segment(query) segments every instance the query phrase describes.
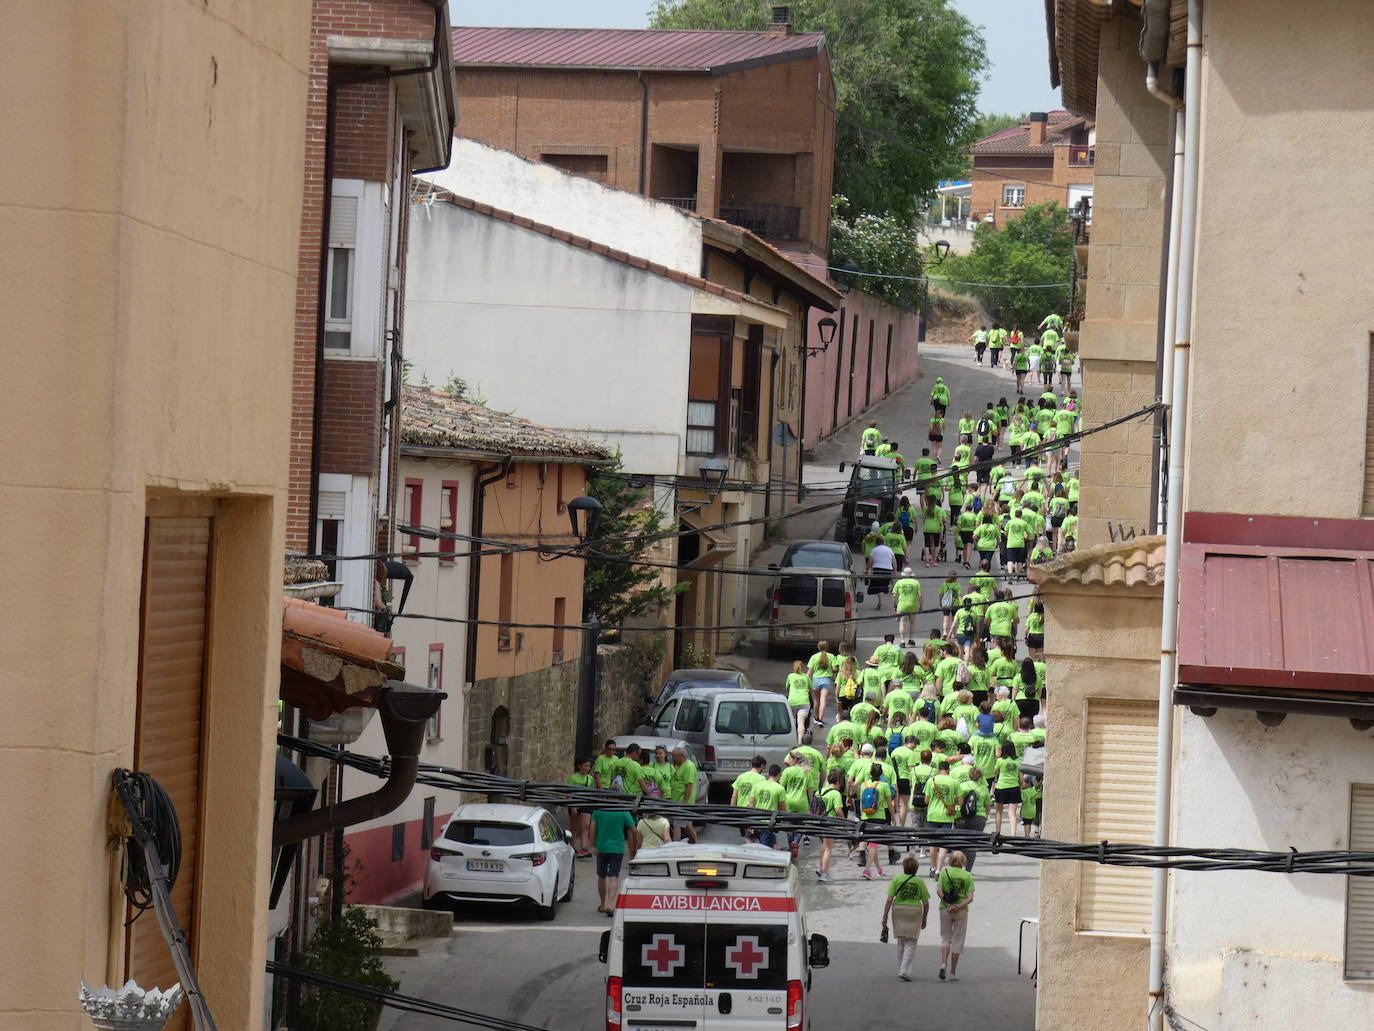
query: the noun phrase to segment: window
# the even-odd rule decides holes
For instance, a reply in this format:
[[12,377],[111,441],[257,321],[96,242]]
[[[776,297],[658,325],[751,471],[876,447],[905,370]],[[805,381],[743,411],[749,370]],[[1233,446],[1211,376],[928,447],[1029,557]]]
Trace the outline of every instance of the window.
[[[1367,877],[1347,877],[1344,976],[1346,980],[1374,981],[1374,879]],[[1351,785],[1349,851],[1374,852],[1374,785]]]
[[436,800],[434,795],[425,798],[423,805],[423,812],[420,829],[420,851],[427,851],[431,848],[434,838],[435,806]]
[[449,824],[444,835],[445,839],[462,844],[502,847],[534,843],[534,828],[525,824],[501,823],[480,823],[472,821],[457,821]]
[[774,735],[794,733],[789,709],[785,702],[756,702],[750,704],[755,708],[755,733],[762,735]]
[[552,646],[552,662],[557,663],[564,661],[565,641],[565,632],[563,627],[566,623],[566,598],[560,597],[554,599],[552,624],[554,624]]
[[497,650],[510,650],[512,646],[512,630],[506,624],[512,623],[514,555],[510,553],[499,555],[500,565],[499,575],[498,622],[503,625],[497,627]]
[[[423,484],[420,479],[406,478],[404,488],[404,500],[407,522],[412,527],[422,527],[422,496]],[[407,562],[416,562],[421,540],[417,534],[405,535],[401,550]]]
[[[1082,825],[1078,840],[1147,842],[1153,839],[1157,709],[1155,702],[1114,700],[1090,698],[1087,706],[1083,780]],[[1150,924],[1150,870],[1091,864],[1082,864],[1075,929],[1117,935],[1146,935]]]
[[824,607],[838,608],[846,606],[848,598],[844,580],[827,578],[822,581],[821,604]]
[[778,595],[778,605],[783,606],[811,606],[815,604],[816,598],[816,579],[810,576],[800,575],[788,575],[780,578],[777,591]]
[[1021,184],[1006,184],[1003,188],[1003,196],[1002,203],[1004,207],[1012,207],[1019,208],[1024,206],[1025,200],[1025,186]]
[[[317,497],[317,534],[318,550],[321,555],[332,556],[339,554],[343,543],[347,496],[345,491],[319,490]],[[336,563],[330,558],[325,558],[329,581],[338,581]],[[332,605],[336,599],[330,597],[319,598],[321,604]]]
[[672,699],[663,707],[655,721],[656,728],[666,728],[671,726],[680,702],[676,699]]
[[[441,488],[441,496],[439,528],[443,533],[451,534],[456,533],[458,508],[459,484],[453,481],[443,481]],[[453,563],[457,549],[457,540],[451,536],[439,538],[437,550],[440,554],[440,563],[445,564]]]
[[405,858],[405,824],[401,823],[392,824],[391,862],[399,862]]
[[566,513],[565,474],[565,468],[564,464],[560,463],[555,466],[556,491],[557,513],[562,514]]
[[686,733],[699,733],[705,731],[708,705],[705,701],[694,699],[687,699],[682,702],[675,726],[676,731]]
[[716,402],[688,401],[688,414],[686,448],[687,453],[701,455],[714,455],[716,450],[716,430],[717,406]]
[[[437,690],[442,690],[444,645],[440,644],[431,644],[429,648],[427,676],[427,686]],[[441,736],[441,725],[442,705],[427,722],[426,736],[429,741],[439,740]]]
[[688,386],[688,406],[685,449],[688,454],[709,456],[726,453],[732,428],[729,417],[730,412],[733,320],[702,316],[693,318],[693,333],[690,346]]
[[352,347],[352,327],[359,197],[333,193],[330,199],[329,245],[326,263],[325,345],[327,349],[347,351]]

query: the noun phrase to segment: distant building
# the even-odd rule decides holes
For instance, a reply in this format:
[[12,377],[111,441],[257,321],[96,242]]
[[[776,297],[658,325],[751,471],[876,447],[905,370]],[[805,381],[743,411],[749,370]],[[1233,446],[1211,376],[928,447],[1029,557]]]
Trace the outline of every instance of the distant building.
[[1028,119],[977,141],[971,150],[973,160],[971,210],[974,221],[988,221],[1000,228],[1009,218],[1013,218],[1027,205],[1054,201],[1071,209],[1085,199],[1090,207],[1093,189],[1095,122],[1063,110],[1032,113]]

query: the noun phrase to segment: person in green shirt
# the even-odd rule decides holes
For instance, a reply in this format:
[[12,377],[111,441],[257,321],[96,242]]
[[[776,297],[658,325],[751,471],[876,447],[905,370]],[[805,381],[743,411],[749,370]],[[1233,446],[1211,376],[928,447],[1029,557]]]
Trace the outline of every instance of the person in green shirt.
[[1004,639],[1009,640],[1014,637],[1019,611],[1010,589],[1005,589],[996,593],[997,600],[988,606],[986,613],[988,634],[994,641]]
[[900,578],[896,580],[892,587],[897,617],[897,635],[885,635],[885,647],[889,647],[900,655],[900,648],[894,643],[894,639],[899,639],[911,646],[915,646],[916,626],[916,618],[921,606],[922,586],[919,580],[915,579],[913,570],[909,565],[902,568]]
[[[959,788],[960,815],[956,820],[956,829],[982,833],[986,826],[990,793],[988,783],[982,770],[975,764],[968,767],[967,775]],[[976,859],[976,851],[966,847],[964,851],[966,856],[966,869],[972,870]],[[966,808],[971,808],[973,812],[968,812]]]
[[1020,753],[1014,742],[1006,742],[998,748],[997,773],[993,796],[996,804],[995,811],[995,832],[1000,834],[1004,809],[1009,813],[1009,829],[1014,835],[1018,816],[1017,811],[1021,801],[1020,786]]
[[[569,824],[572,831],[575,854],[575,858],[585,858],[590,855],[592,824],[590,810],[569,806]],[[592,772],[592,759],[579,756],[575,762],[574,772],[569,776],[566,783],[570,785],[582,787],[597,787]]]
[[666,747],[662,745],[656,745],[651,763],[645,767],[647,776],[644,794],[664,798],[670,798],[673,766]]
[[939,980],[945,980],[947,969],[949,980],[958,981],[957,966],[966,938],[968,907],[972,904],[975,889],[973,876],[965,868],[967,860],[963,852],[955,851],[950,854],[947,865],[937,877],[937,889],[940,895],[941,947],[941,964],[938,974]]
[[861,434],[861,450],[863,454],[873,455],[882,440],[882,434],[878,428],[876,421],[870,421]]
[[871,657],[872,660],[876,660],[879,667],[896,666],[900,664],[903,650],[896,643],[896,634],[885,634],[882,644],[876,647]]
[[1025,749],[1035,744],[1036,740],[1032,731],[1033,723],[1031,718],[1023,716],[1018,721],[1018,728],[1009,734],[1009,741],[1015,748],[1018,761],[1023,758]]
[[1060,352],[1058,364],[1060,376],[1060,389],[1064,391],[1069,390],[1075,363],[1075,355],[1065,347]]
[[[674,750],[671,757],[673,765],[669,798],[680,804],[691,805],[696,803],[698,770],[697,764],[689,758],[685,749],[679,747]],[[697,838],[694,826],[689,820],[677,820],[672,823],[674,840],[680,840],[684,835],[694,844]]]
[[1013,358],[1012,365],[1015,374],[1017,395],[1023,395],[1025,380],[1030,367],[1029,354],[1024,350],[1018,350]]
[[[747,807],[758,810],[773,811],[786,811],[785,790],[780,782],[782,767],[776,763],[769,767],[766,778],[753,782]],[[759,828],[750,828],[751,839],[772,849],[776,844],[775,833],[771,830]]]
[[[936,771],[928,780],[925,786],[925,796],[927,804],[925,816],[927,825],[930,829],[937,831],[952,829],[958,812],[957,794],[958,789],[956,780],[950,775],[951,761],[938,751],[933,753],[932,764]],[[939,873],[945,849],[939,846],[932,845],[930,849],[931,873]]]
[[613,781],[618,774],[619,761],[616,752],[616,745],[614,739],[607,739],[604,744],[602,751],[597,754],[593,762],[592,771],[595,787],[605,790],[611,789]]
[[[859,818],[863,824],[876,823],[889,824],[893,791],[892,786],[886,778],[883,766],[875,761],[870,764],[866,777],[857,783],[856,792],[859,808]],[[862,876],[870,880],[884,872],[879,859],[879,847],[877,842],[871,841],[866,844],[867,859]]]
[[811,779],[811,789],[813,793],[820,791],[826,766],[825,759],[821,752],[812,746],[812,736],[809,731],[803,738],[803,742],[792,750],[800,756],[807,765]]
[[784,790],[785,809],[790,812],[809,812],[810,797],[812,793],[810,768],[806,759],[801,753],[794,751],[787,755],[779,781]]
[[754,784],[765,779],[763,771],[767,764],[766,759],[762,756],[755,756],[751,762],[751,769],[743,772],[736,777],[732,784],[731,805],[739,807],[748,807]]
[[916,481],[916,488],[919,492],[923,490],[922,481],[926,480],[934,473],[938,466],[934,459],[930,457],[929,448],[923,448],[921,456],[913,464],[913,475]]
[[1020,812],[1022,828],[1022,835],[1026,838],[1039,837],[1039,826],[1041,822],[1039,808],[1040,799],[1042,793],[1036,778],[1030,775],[1024,775],[1021,782],[1021,800]]
[[1026,622],[1026,645],[1032,659],[1043,659],[1044,639],[1044,614],[1043,603],[1037,598],[1033,598],[1030,607]]
[[599,912],[613,916],[622,861],[627,856],[633,860],[638,847],[638,835],[635,829],[635,818],[627,811],[596,810],[590,815],[594,827],[593,846],[596,856],[596,873],[598,880]]
[[845,739],[859,743],[861,727],[848,717],[835,723],[826,734],[826,745],[842,744]]
[[875,666],[865,670],[865,676],[871,673],[875,675],[873,687],[865,687],[863,700],[855,704],[850,711],[849,718],[857,727],[858,732],[855,740],[862,744],[871,740],[871,731],[878,723],[880,712],[877,704],[882,695],[880,684],[882,678]]
[[959,442],[962,444],[972,444],[977,422],[974,418],[971,411],[965,410],[958,423]]
[[977,364],[982,367],[984,353],[987,345],[988,331],[987,326],[982,326],[971,334],[971,339],[974,344]]
[[1054,551],[1050,546],[1047,537],[1042,534],[1037,537],[1035,546],[1028,555],[1028,563],[1034,565],[1051,561],[1054,557]]
[[[832,769],[826,775],[826,787],[818,794],[825,809],[822,815],[834,819],[841,819],[844,815],[844,775],[840,770]],[[822,882],[829,882],[831,879],[829,871],[835,839],[827,837],[821,837],[821,850],[818,862],[817,877]]]
[[808,660],[806,670],[811,679],[812,689],[812,709],[817,726],[824,726],[827,707],[830,696],[835,691],[835,678],[840,666],[839,658],[829,651],[828,641],[818,641],[817,650]]
[[[999,686],[1010,686],[1014,682],[1019,666],[1014,656],[1016,650],[1014,641],[1004,640],[997,644],[995,655],[989,661],[990,687],[994,689]],[[1011,600],[1010,604],[1015,605],[1015,601]]]
[[943,416],[949,403],[950,395],[949,389],[942,377],[937,377],[930,396],[932,407],[937,415]]
[[944,644],[943,638],[949,634],[953,625],[954,612],[960,596],[960,588],[956,571],[951,570],[947,578],[939,587],[938,598],[942,614],[942,624],[937,649]]
[[622,784],[622,790],[629,794],[643,794],[643,781],[650,775],[639,761],[643,754],[639,744],[630,744],[625,750],[625,754],[620,759],[617,766],[617,772]]
[[1010,516],[1004,527],[1007,540],[1008,572],[1014,576],[1019,576],[1024,570],[1026,558],[1026,542],[1030,529],[1018,510]]
[[985,778],[994,772],[996,768],[996,753],[999,743],[995,734],[975,732],[968,741],[975,765],[983,774]]
[[933,458],[938,462],[940,461],[943,447],[945,418],[938,414],[931,417],[928,426],[928,436]]
[[1061,554],[1076,550],[1078,521],[1079,517],[1071,508],[1070,514],[1066,516],[1060,531],[1060,543],[1058,549]]
[[917,944],[920,932],[926,926],[929,909],[929,891],[924,882],[918,875],[919,863],[915,856],[907,855],[902,862],[902,871],[889,882],[881,920],[881,938],[886,941],[890,915],[898,948],[898,977],[904,981],[910,982]]
[[811,721],[812,705],[812,681],[805,664],[797,659],[792,665],[792,671],[787,675],[784,686],[799,744]]

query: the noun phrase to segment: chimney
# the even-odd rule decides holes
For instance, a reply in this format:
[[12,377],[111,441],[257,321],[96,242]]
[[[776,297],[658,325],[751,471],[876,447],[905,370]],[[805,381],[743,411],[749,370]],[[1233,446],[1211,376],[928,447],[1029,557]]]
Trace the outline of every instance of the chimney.
[[768,29],[768,35],[782,37],[794,35],[790,20],[790,5],[773,5],[772,9],[771,22]]
[[1042,146],[1046,143],[1048,114],[1044,112],[1032,112],[1029,116],[1029,146]]

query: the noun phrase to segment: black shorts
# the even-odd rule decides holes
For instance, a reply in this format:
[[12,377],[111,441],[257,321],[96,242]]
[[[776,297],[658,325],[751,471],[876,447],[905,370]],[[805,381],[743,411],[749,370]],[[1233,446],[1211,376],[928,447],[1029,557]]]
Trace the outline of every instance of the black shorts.
[[928,434],[928,440],[932,442],[943,442],[943,434]]
[[961,549],[970,546],[973,541],[973,535],[971,532],[961,531],[957,533],[958,545]]
[[1019,804],[1021,801],[1021,790],[1019,786],[1012,788],[995,788],[993,794],[995,802],[1002,804]]
[[910,783],[908,779],[904,778],[897,778],[897,785],[898,793],[903,796],[909,795],[910,787]]
[[980,486],[984,486],[990,484],[990,473],[988,469],[983,468],[979,468],[976,473],[976,481]]
[[1051,516],[1050,523],[1051,527],[1057,529],[1062,526],[1063,522],[1066,517],[1063,515],[1058,515],[1056,516]]
[[1022,449],[1020,444],[1010,444],[1010,451],[1011,457],[1014,461],[1019,458]]
[[1007,548],[1007,557],[1009,561],[1016,563],[1024,563],[1026,558],[1026,548],[1022,545],[1021,547],[1011,548]]
[[1028,633],[1026,636],[1026,648],[1038,650],[1043,649],[1044,643],[1044,634],[1032,634]]
[[991,550],[985,550],[979,549],[978,553],[981,559],[986,560],[990,563],[994,552]]
[[596,853],[596,876],[603,878],[619,877],[623,859],[623,853]]
[[955,610],[954,605],[947,604],[942,606],[941,610],[943,615],[948,616],[952,616]]
[[912,542],[914,535],[914,529],[910,526],[903,526],[902,531],[903,535],[908,543]]
[[891,580],[891,571],[883,570],[875,570],[870,575],[868,580],[869,594],[879,595],[888,593]]

